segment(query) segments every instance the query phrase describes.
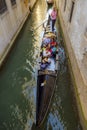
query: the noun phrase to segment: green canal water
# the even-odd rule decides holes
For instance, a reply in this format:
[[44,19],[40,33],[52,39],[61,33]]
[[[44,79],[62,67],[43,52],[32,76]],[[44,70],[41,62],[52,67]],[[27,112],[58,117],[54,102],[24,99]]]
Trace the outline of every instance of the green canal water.
[[81,130],[77,110],[73,96],[72,90],[71,88],[73,87],[69,71],[67,65],[67,64],[61,66],[59,73],[56,87],[52,102],[48,113],[44,123],[42,127],[38,128],[32,127],[32,124],[35,123],[36,102],[36,92],[37,64],[37,60],[39,53],[41,37],[41,33],[43,29],[42,27],[41,27],[36,30],[35,29],[45,18],[47,8],[46,4],[44,0],[38,0],[38,1],[31,13],[29,17],[21,31],[17,39],[14,44],[14,46],[11,51],[5,62],[4,66],[0,69],[0,130],[31,130],[31,126],[33,130],[37,129],[40,130]]

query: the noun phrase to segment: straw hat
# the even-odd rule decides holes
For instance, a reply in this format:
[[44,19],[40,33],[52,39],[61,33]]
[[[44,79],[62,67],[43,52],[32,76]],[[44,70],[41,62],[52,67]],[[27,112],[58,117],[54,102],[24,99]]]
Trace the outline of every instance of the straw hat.
[[54,33],[50,32],[46,34],[45,33],[45,37],[57,38],[56,37],[56,35]]

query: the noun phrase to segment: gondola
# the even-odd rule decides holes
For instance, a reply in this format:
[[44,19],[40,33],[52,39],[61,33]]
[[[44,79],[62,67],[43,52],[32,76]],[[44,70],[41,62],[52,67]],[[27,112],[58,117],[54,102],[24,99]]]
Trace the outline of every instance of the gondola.
[[[58,47],[57,45],[57,50],[55,56],[50,57],[51,62],[50,65],[49,65],[44,69],[41,68],[41,63],[43,56],[42,54],[42,57],[40,53],[40,63],[37,76],[37,89],[36,104],[36,126],[40,127],[43,123],[48,111],[53,95],[55,89],[56,83],[58,72]],[[48,19],[48,22],[46,26],[46,29],[45,29],[43,37],[45,36],[47,37],[52,36],[50,37],[55,37],[57,41],[57,36],[55,32],[52,32],[50,28],[49,29],[50,24],[49,26],[50,23]],[[41,43],[41,47],[42,49],[42,45]]]

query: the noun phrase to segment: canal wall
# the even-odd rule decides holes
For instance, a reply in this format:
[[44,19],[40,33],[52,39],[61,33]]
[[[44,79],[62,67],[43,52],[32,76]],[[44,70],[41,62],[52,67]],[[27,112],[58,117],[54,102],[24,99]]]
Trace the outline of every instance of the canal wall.
[[7,55],[11,49],[12,46],[15,40],[24,24],[27,18],[30,13],[30,9],[32,9],[36,1],[37,0],[30,0],[29,4],[28,1],[29,0],[22,0],[24,1],[18,0],[15,2],[17,3],[12,4],[10,0],[6,0],[6,2],[7,10],[5,11],[1,14],[0,15],[0,66],[2,65]]
[[58,13],[59,17],[58,16],[62,30],[63,37],[64,39],[65,47],[67,51],[67,53],[69,60],[71,73],[74,83],[74,90],[76,98],[79,114],[81,125],[82,123],[83,130],[87,130],[87,30],[86,26],[87,21],[86,14],[87,1],[82,2],[81,0],[77,1],[76,0],[72,0],[67,2],[66,0],[65,1],[61,0],[61,1],[56,0],[56,5],[58,9]]

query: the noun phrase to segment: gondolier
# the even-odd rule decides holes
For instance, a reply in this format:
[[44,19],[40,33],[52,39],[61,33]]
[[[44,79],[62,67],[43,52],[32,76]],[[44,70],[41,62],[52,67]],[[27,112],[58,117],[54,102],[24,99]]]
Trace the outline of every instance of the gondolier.
[[57,15],[57,11],[55,6],[54,6],[52,11],[50,15],[51,21],[52,19],[52,31],[54,31],[54,26],[56,21]]

